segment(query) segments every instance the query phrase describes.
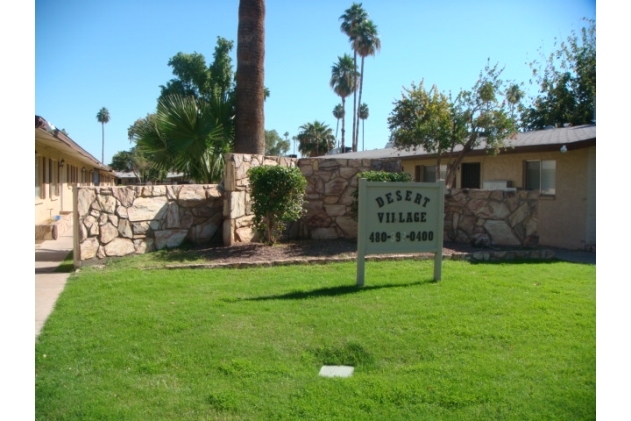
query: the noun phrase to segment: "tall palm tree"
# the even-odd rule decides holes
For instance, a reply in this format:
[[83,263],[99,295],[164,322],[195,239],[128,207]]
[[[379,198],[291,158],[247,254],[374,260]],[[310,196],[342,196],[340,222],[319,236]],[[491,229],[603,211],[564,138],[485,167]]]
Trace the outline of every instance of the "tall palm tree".
[[234,153],[264,154],[265,148],[264,119],[264,101],[265,97],[264,78],[264,62],[265,48],[264,41],[265,31],[264,27],[265,9],[265,0],[239,0],[239,14],[237,52],[236,90],[236,113],[235,142]]
[[96,116],[98,122],[102,124],[102,159],[101,161],[104,165],[104,125],[108,123],[110,120],[110,115],[108,110],[104,107],[102,107],[99,111]]
[[160,98],[153,123],[139,126],[135,135],[138,151],[150,153],[156,169],[168,171],[173,170],[183,172],[198,183],[211,183],[219,181],[223,174],[223,155],[231,151],[234,138],[234,123],[235,107],[228,95],[218,96],[210,102],[190,96],[186,97],[175,94]]
[[340,119],[344,118],[345,113],[344,109],[341,104],[337,104],[333,110],[333,114],[336,119],[337,119],[336,130],[336,136],[335,134],[337,145],[335,146],[339,147],[338,135],[339,123]]
[[362,151],[365,150],[364,147],[364,139],[365,129],[364,125],[365,121],[369,116],[369,110],[367,104],[364,103],[360,105],[358,112],[358,116],[362,121]]
[[[355,34],[356,26],[368,18],[368,13],[363,8],[361,3],[353,3],[351,7],[345,11],[343,15],[338,19],[343,21],[340,27],[341,31],[347,35],[352,44]],[[357,97],[354,91],[353,100],[353,129],[352,133],[353,139],[353,151],[356,151],[356,135],[355,131],[356,127],[357,105]],[[357,71],[357,52],[354,48],[353,55],[353,62],[355,71]]]
[[[354,93],[356,87],[357,73],[353,64],[353,59],[347,54],[341,57],[338,57],[338,62],[332,66],[332,75],[330,81],[330,85],[336,94],[342,98],[342,108],[345,115],[345,100],[353,91]],[[345,142],[345,118],[342,116],[342,139],[341,144],[342,150],[344,150]]]
[[307,123],[299,127],[299,132],[296,137],[299,142],[299,150],[303,156],[307,156],[314,157],[324,155],[334,146],[335,138],[332,133],[332,129],[325,124],[316,120],[312,123]]
[[[367,56],[374,56],[381,48],[381,42],[378,34],[376,25],[370,20],[364,20],[355,27],[353,40],[352,42],[353,48],[361,58],[361,65],[359,87],[358,104],[361,104],[363,87],[364,69],[364,61]],[[355,132],[358,138],[358,126]],[[359,126],[359,118],[356,125]],[[357,144],[357,139],[355,139],[355,144]]]

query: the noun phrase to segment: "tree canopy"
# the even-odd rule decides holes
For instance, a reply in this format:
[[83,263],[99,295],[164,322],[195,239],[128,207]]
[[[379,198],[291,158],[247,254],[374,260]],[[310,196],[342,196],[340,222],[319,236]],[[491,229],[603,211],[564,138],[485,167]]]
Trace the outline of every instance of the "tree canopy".
[[405,89],[401,99],[394,102],[394,108],[388,119],[391,139],[398,149],[414,149],[420,146],[427,152],[437,155],[437,179],[441,178],[439,172],[441,159],[448,158],[446,186],[451,188],[455,183],[456,171],[465,155],[484,141],[486,150],[496,154],[504,144],[504,139],[517,132],[517,120],[510,115],[507,102],[502,99],[506,95],[504,83],[500,78],[503,69],[487,64],[472,89],[460,91],[455,100],[441,92],[434,85],[429,91],[425,89],[422,81],[418,87],[413,83],[410,89]]
[[316,120],[312,123],[307,123],[300,126],[298,135],[296,137],[299,142],[299,150],[303,156],[307,156],[312,157],[325,155],[335,144],[335,138],[332,132],[332,129],[322,122]]
[[567,123],[574,125],[588,124],[595,120],[596,88],[596,32],[595,21],[586,19],[587,25],[580,30],[580,35],[573,31],[566,40],[559,42],[555,39],[555,49],[546,56],[540,49],[541,59],[530,63],[533,76],[530,82],[538,85],[538,94],[532,100],[530,105],[524,108],[521,116],[523,128],[530,130],[542,129],[548,126],[561,126]]
[[223,154],[232,151],[234,142],[235,118],[235,86],[230,55],[234,43],[218,36],[211,64],[206,64],[204,56],[198,53],[187,54],[181,52],[172,57],[168,63],[172,68],[175,77],[162,86],[156,112],[139,119],[127,129],[129,140],[137,143],[138,151],[149,160],[152,167],[159,170],[182,172],[197,182],[207,183],[219,181],[223,173]]
[[282,139],[276,130],[265,130],[265,155],[272,156],[284,156],[290,148],[290,143],[287,139]]

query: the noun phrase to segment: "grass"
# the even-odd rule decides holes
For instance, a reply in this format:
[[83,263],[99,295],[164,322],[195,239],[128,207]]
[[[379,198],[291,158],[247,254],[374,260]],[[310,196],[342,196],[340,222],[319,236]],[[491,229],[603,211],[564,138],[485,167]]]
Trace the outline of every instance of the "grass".
[[71,251],[60,264],[55,270],[56,273],[68,273],[73,272],[75,268],[74,269],[73,251]]
[[[36,343],[36,418],[40,420],[396,420],[595,420],[595,266],[561,262],[477,264],[454,261],[444,261],[442,282],[431,282],[433,271],[431,261],[366,262],[366,287],[355,288],[356,267],[353,263],[232,270],[148,270],[148,260],[133,257],[111,262],[105,269],[87,268],[72,276]],[[354,365],[355,371],[351,378],[323,378],[316,375],[323,364]]]

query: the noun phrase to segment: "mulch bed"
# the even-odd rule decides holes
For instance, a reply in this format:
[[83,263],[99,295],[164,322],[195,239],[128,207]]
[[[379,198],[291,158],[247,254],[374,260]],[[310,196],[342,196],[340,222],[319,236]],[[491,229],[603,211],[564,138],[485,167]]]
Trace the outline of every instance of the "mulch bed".
[[[186,254],[202,258],[210,264],[228,265],[233,264],[245,264],[255,262],[278,262],[302,260],[309,261],[331,259],[354,259],[357,255],[357,240],[336,239],[334,240],[306,240],[278,243],[272,246],[265,245],[260,243],[252,243],[240,245],[226,246],[198,247],[187,250]],[[526,249],[518,247],[500,247],[478,248],[465,243],[445,243],[443,249],[443,258],[454,255],[490,251],[517,251]],[[433,256],[433,253],[417,253],[409,256],[420,256],[424,255]]]

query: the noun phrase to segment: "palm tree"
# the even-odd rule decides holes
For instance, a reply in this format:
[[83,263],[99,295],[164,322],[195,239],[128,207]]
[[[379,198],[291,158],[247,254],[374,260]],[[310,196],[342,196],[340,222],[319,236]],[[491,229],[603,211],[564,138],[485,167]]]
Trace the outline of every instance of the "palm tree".
[[102,161],[101,161],[104,165],[104,125],[110,121],[110,115],[108,110],[104,107],[102,107],[99,111],[96,116],[98,122],[102,124]]
[[217,96],[212,102],[174,94],[160,98],[153,123],[138,126],[135,137],[139,151],[150,153],[156,169],[168,171],[181,171],[199,183],[211,183],[219,181],[223,175],[223,155],[232,150],[234,135],[234,121],[235,109],[229,95]]
[[512,118],[514,118],[514,110],[515,106],[519,103],[524,96],[524,92],[520,88],[518,84],[512,84],[508,89],[506,93],[506,98],[509,105],[509,111]]
[[[323,155],[334,146],[335,138],[332,133],[332,129],[325,124],[316,120],[312,123],[307,123],[299,127],[299,132],[296,137],[299,142],[299,150],[303,156],[307,156],[314,157]],[[319,153],[321,149],[324,153]]]
[[339,142],[337,141],[338,137],[339,121],[344,117],[345,113],[344,109],[341,104],[337,104],[339,105],[336,105],[333,111],[333,115],[337,120],[336,129],[336,133],[335,137],[336,137],[337,146],[339,147]]
[[[356,86],[357,74],[352,59],[348,54],[344,54],[344,56],[338,58],[338,62],[332,66],[332,75],[330,81],[330,85],[336,94],[342,98],[342,110],[345,115],[345,98],[355,91]],[[342,139],[341,144],[342,150],[344,150],[345,142],[345,118],[342,116]]]
[[[339,19],[343,21],[340,27],[341,31],[347,35],[351,44],[355,36],[355,27],[368,18],[368,14],[362,7],[362,3],[353,3],[351,7],[345,11],[343,15]],[[356,135],[355,131],[356,127],[357,105],[357,97],[354,91],[353,104],[353,130],[352,134],[353,138],[353,151],[356,151]],[[354,48],[353,59],[354,70],[357,71],[357,52]]]
[[367,104],[364,103],[360,105],[358,112],[358,116],[362,121],[362,151],[365,150],[364,147],[364,139],[365,129],[364,125],[365,121],[369,116],[369,110]]
[[265,148],[264,117],[264,101],[265,97],[264,76],[264,62],[265,48],[264,41],[265,31],[264,27],[265,9],[265,0],[239,0],[239,15],[238,32],[236,84],[236,112],[235,143],[234,152],[238,153],[259,154],[264,154]]
[[[378,36],[377,28],[371,20],[364,20],[355,27],[353,40],[352,42],[353,48],[361,58],[361,68],[360,72],[358,104],[361,104],[363,87],[364,69],[364,61],[367,56],[374,56],[381,48],[381,42]],[[358,128],[357,126],[356,135],[358,138]],[[359,118],[356,125],[359,126]],[[357,144],[357,139],[355,139],[355,144]]]

